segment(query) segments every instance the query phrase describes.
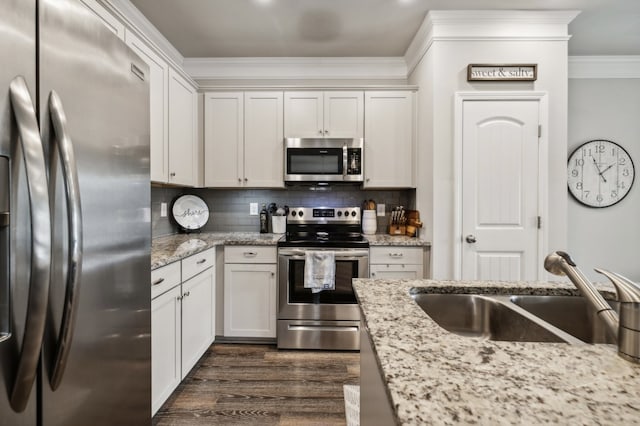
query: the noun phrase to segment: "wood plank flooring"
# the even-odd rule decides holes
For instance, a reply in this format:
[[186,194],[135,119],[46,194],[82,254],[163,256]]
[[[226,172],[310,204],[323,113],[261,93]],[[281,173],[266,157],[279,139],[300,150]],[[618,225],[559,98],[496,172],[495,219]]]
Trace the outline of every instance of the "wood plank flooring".
[[284,426],[319,425],[346,425],[344,403],[343,384],[359,384],[359,352],[300,351],[278,350],[272,345],[214,344],[154,417],[153,424],[157,426],[210,425],[280,425]]

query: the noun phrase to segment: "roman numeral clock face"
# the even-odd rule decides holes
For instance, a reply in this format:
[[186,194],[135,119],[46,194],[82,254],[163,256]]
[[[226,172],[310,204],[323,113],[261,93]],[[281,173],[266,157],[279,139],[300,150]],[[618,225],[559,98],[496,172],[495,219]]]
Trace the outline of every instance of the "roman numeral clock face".
[[571,194],[577,201],[590,207],[600,208],[614,205],[623,199],[629,192],[634,182],[635,172],[632,160],[626,150],[614,142],[606,140],[592,140],[581,145],[570,155],[567,167],[568,173],[568,188]]

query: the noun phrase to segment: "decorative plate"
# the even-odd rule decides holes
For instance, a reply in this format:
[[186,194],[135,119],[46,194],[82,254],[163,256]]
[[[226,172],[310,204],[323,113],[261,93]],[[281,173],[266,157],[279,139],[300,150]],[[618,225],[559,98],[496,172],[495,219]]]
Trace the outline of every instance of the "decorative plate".
[[205,202],[199,197],[192,195],[184,195],[177,198],[174,203],[172,209],[173,218],[177,223],[178,225],[186,230],[197,230],[203,227],[207,223],[209,216],[209,209]]

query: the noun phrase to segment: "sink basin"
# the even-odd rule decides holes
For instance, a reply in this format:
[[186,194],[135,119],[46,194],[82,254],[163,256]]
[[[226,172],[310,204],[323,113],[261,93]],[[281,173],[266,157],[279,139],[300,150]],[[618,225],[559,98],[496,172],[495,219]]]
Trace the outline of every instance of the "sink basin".
[[[605,325],[595,314],[584,297],[568,296],[510,296],[511,302],[558,328],[587,343],[598,343],[616,344],[615,340],[606,331]],[[609,304],[618,312],[618,303],[609,301]]]
[[542,322],[522,311],[510,303],[508,298],[500,299],[501,298],[477,295],[455,294],[431,294],[420,293],[412,295],[417,304],[439,325],[446,330],[459,335],[473,337],[483,337],[490,340],[503,341],[536,342],[568,342],[568,340],[548,327]]

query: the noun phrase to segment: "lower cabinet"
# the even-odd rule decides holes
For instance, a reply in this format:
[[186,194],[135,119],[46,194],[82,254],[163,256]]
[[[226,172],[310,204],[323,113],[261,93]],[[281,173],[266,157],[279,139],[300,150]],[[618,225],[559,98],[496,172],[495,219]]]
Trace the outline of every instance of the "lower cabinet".
[[277,283],[276,278],[276,251],[274,247],[232,246],[225,248],[224,287],[224,337],[262,338],[276,338]]
[[153,271],[152,278],[152,414],[153,416],[189,372],[215,339],[215,250],[211,249]]
[[384,247],[370,247],[370,277],[377,279],[423,279],[425,267],[424,264],[425,250],[421,247],[382,246]]

